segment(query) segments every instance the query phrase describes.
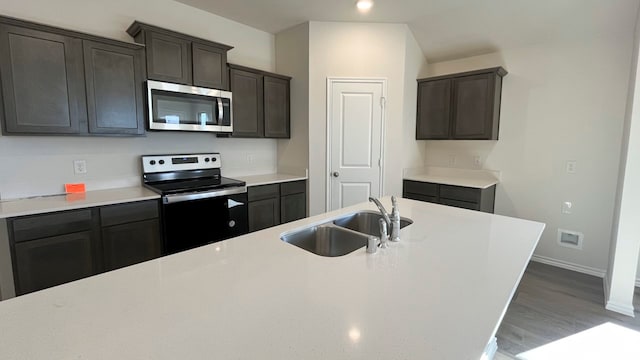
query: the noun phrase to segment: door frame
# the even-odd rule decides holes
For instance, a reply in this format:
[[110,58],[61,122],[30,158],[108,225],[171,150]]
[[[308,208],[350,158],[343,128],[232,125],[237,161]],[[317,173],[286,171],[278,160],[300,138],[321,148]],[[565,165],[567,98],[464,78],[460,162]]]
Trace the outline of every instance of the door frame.
[[341,83],[361,83],[382,84],[381,115],[380,152],[379,157],[379,178],[380,184],[379,189],[380,195],[384,194],[384,175],[385,161],[384,157],[385,151],[386,117],[387,87],[387,78],[376,78],[365,77],[361,78],[355,77],[327,77],[327,92],[326,97],[327,101],[326,114],[326,162],[325,181],[326,185],[325,189],[326,197],[325,207],[326,211],[330,211],[331,207],[331,157],[332,153],[331,148],[331,132],[332,128],[331,119],[331,107],[332,105],[331,96],[334,84]]

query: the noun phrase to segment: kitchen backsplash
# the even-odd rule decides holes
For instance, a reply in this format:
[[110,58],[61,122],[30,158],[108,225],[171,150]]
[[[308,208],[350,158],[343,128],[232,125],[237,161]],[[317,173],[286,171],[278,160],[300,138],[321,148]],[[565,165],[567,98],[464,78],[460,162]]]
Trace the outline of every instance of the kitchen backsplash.
[[[141,178],[140,156],[144,154],[173,154],[195,152],[220,152],[222,156],[222,171],[224,176],[235,176],[274,173],[277,167],[277,141],[272,139],[252,139],[218,138],[208,133],[148,132],[146,137],[137,138],[81,137],[16,137],[0,136],[0,200],[63,193],[63,183],[85,182],[88,190],[93,190],[140,185]],[[87,174],[74,174],[74,160],[85,160]]]

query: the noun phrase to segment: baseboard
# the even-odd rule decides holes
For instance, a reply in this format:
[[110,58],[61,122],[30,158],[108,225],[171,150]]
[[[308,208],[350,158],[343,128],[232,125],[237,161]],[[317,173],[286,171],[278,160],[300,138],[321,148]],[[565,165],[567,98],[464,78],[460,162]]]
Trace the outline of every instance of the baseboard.
[[481,360],[493,360],[498,349],[497,340],[498,339],[494,336],[487,345],[483,354],[481,358]]
[[572,263],[551,258],[537,255],[533,255],[531,259],[533,261],[550,265],[590,275],[595,276],[601,278],[605,278],[606,271],[601,269],[594,268]]
[[[585,266],[564,261],[542,256],[538,255],[533,255],[531,259],[533,261],[550,265],[565,269],[574,271],[594,276],[601,278],[605,278],[606,271],[601,269]],[[637,278],[635,284],[636,287],[640,287],[640,278]]]
[[616,303],[609,300],[606,304],[605,308],[608,310],[620,313],[631,317],[635,317],[634,309],[633,306],[628,306]]

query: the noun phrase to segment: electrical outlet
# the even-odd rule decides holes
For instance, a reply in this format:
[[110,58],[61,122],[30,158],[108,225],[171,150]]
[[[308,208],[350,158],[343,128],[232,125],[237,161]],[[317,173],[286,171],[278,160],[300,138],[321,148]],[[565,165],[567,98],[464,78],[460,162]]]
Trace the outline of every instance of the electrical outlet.
[[457,161],[456,155],[449,155],[448,160],[449,167],[450,166],[455,166]]
[[561,212],[564,214],[571,214],[572,212],[572,203],[568,201],[564,201],[562,204],[562,208]]
[[85,160],[75,160],[73,161],[74,169],[74,173],[77,174],[85,174],[87,173],[86,162]]
[[573,174],[577,172],[577,161],[573,160],[568,160],[566,163],[566,172],[570,174]]
[[481,156],[474,156],[473,159],[473,163],[476,168],[481,168],[482,166],[482,160]]
[[254,162],[254,158],[255,158],[254,154],[250,154],[248,155],[247,156],[247,163],[249,164],[253,164]]

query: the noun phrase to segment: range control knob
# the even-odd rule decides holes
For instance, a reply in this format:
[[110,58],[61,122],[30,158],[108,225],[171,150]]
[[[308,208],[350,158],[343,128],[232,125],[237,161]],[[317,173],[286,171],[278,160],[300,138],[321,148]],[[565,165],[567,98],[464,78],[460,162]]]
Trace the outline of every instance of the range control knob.
[[156,163],[156,161],[155,160],[151,160],[150,163],[150,165],[155,165]]
[[159,160],[159,164],[162,165],[166,162],[163,160]]
[[236,223],[234,220],[230,220],[228,224],[229,227],[231,228],[235,227]]
[[209,159],[208,157],[204,159],[206,161],[204,162],[209,162],[210,161],[210,157]]
[[217,160],[217,158],[216,157],[212,157],[211,160],[212,162],[216,162]]

